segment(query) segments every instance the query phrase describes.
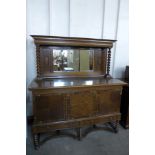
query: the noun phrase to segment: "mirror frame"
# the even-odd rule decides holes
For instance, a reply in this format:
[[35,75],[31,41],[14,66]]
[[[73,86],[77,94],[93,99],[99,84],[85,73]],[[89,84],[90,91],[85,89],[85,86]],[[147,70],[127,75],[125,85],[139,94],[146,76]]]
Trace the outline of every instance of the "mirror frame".
[[[86,48],[80,47],[66,47],[48,46],[41,46],[39,47],[40,55],[40,76],[43,77],[67,77],[69,76],[74,77],[81,76],[79,77],[90,76],[94,76],[105,75],[106,73],[106,66],[107,54],[107,50],[103,48],[90,48],[84,47]],[[93,58],[93,70],[77,71],[71,71],[67,72],[63,71],[54,71],[53,66],[53,51],[54,49],[63,50],[67,49],[70,50],[75,50],[76,53],[76,50],[92,50],[94,51]],[[45,61],[48,60],[47,62]],[[49,65],[50,64],[52,65]]]

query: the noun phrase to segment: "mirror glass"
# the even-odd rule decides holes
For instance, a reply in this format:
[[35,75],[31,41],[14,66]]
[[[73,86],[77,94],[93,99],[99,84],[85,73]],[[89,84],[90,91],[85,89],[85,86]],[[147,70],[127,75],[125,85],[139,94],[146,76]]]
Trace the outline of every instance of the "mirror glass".
[[70,49],[53,49],[53,66],[55,73],[56,71],[71,72],[86,71],[93,70],[93,61],[94,51],[92,50],[80,49],[82,50]]

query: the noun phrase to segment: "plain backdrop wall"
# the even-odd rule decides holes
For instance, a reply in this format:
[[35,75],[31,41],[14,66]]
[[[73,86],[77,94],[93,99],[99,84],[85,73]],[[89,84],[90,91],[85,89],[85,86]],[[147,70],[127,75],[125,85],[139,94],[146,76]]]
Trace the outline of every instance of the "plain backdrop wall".
[[[128,52],[128,19],[129,21],[128,12],[128,0],[27,0],[27,30],[26,34],[27,48],[27,55],[26,53],[27,59],[27,87],[36,76],[36,66],[35,47],[32,38],[29,36],[33,34],[42,35],[52,35],[63,36],[84,37],[97,38],[110,39],[114,39],[119,40],[115,44],[112,50],[111,71],[111,75],[115,78],[122,78],[125,67],[129,63]],[[29,100],[29,91],[27,91],[27,96]]]

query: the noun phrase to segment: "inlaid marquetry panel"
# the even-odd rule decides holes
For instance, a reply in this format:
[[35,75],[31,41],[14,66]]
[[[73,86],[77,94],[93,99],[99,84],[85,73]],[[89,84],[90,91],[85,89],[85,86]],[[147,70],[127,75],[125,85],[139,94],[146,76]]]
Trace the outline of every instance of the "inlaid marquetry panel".
[[93,116],[95,114],[96,108],[94,102],[94,97],[93,93],[85,91],[84,92],[80,92],[74,93],[70,95],[70,117],[73,118],[79,118]]

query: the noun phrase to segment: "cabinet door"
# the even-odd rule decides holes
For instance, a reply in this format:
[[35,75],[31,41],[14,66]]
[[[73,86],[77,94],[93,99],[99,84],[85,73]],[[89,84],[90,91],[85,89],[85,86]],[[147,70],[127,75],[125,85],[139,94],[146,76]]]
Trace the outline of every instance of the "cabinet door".
[[97,95],[96,98],[97,96],[96,100],[98,104],[98,113],[101,114],[109,114],[117,112],[120,112],[120,96],[121,98],[120,94],[121,90],[101,90],[103,91],[99,90],[101,91],[97,91]]
[[88,117],[94,115],[95,111],[96,107],[95,109],[94,96],[91,92],[87,91],[83,91],[81,92],[73,93],[70,97],[70,117],[73,118],[77,118]]
[[34,116],[35,116],[37,121],[57,121],[64,120],[64,95],[60,94],[47,94],[38,96],[35,97]]

